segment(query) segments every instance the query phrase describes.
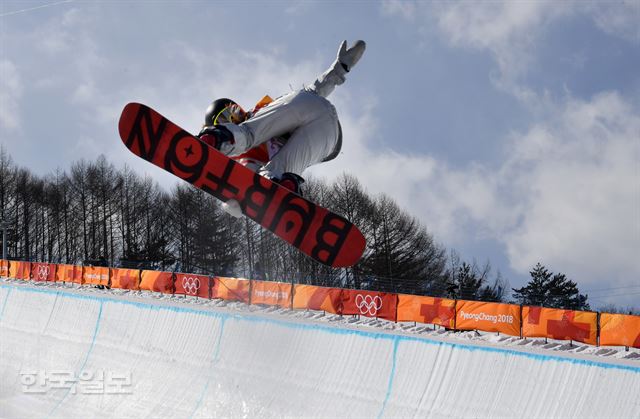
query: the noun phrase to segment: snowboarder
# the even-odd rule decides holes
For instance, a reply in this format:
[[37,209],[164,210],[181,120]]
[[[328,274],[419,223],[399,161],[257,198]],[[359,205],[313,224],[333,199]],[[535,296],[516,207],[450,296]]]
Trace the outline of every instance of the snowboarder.
[[331,160],[337,156],[341,148],[342,138],[341,128],[335,108],[326,98],[334,89],[345,81],[345,76],[356,64],[364,52],[366,45],[364,41],[358,39],[353,46],[347,49],[347,41],[343,41],[339,47],[336,59],[328,69],[316,79],[312,85],[285,95],[273,100],[267,96],[260,101],[252,111],[246,112],[234,101],[226,98],[216,100],[208,108],[205,117],[205,123],[198,136],[205,142],[264,176],[299,194],[300,186],[305,180],[299,175],[311,165]]

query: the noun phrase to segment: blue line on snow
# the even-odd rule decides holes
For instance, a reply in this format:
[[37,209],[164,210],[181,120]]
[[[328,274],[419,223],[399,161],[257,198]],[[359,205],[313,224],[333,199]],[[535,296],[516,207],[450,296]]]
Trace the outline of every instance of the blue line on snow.
[[393,344],[392,365],[389,377],[387,389],[385,397],[380,411],[377,417],[378,419],[382,418],[392,391],[394,378],[396,373],[397,353],[399,342],[400,341],[399,336],[396,335],[396,339],[394,339]]
[[[99,329],[100,324],[103,310],[103,301],[99,301],[100,303],[99,310],[91,343],[88,349],[84,359],[81,366],[76,373],[75,377],[78,377],[81,372],[83,371],[94,348]],[[50,412],[48,416],[50,417],[59,407],[66,399],[70,393],[72,388],[70,386],[65,394],[59,401],[56,405]]]
[[81,367],[80,366],[79,372],[82,372],[84,369],[90,356],[95,345],[96,340],[100,325],[101,321],[102,314],[103,308],[103,304],[102,301],[99,307],[99,310],[92,340],[90,347],[86,355]]
[[193,418],[195,414],[199,409],[203,401],[211,381],[214,366],[217,362],[219,357],[220,349],[226,321],[226,318],[222,318],[221,321],[220,332],[212,360],[208,369],[209,373],[207,380],[203,389],[199,397],[195,408],[189,418]]
[[3,303],[2,310],[0,310],[0,320],[2,320],[4,312],[5,309],[8,302],[8,299],[11,293],[14,288],[13,287],[9,287]]
[[445,346],[460,350],[488,352],[523,357],[543,361],[567,362],[580,365],[591,366],[607,369],[617,369],[640,373],[640,367],[624,365],[610,364],[604,362],[564,357],[556,355],[545,355],[519,351],[507,348],[486,347],[467,343],[437,341],[426,337],[416,337],[363,330],[345,329],[316,324],[299,323],[247,314],[233,314],[203,310],[189,307],[165,306],[142,302],[128,301],[106,296],[90,296],[71,293],[61,290],[36,289],[6,284],[0,284],[0,288],[12,288],[17,291],[48,294],[52,295],[59,294],[68,298],[81,299],[135,306],[142,309],[155,310],[164,310],[182,313],[190,313],[219,318],[235,319],[241,321],[276,324],[287,328],[309,330],[341,335],[353,335],[376,339],[386,339],[391,340],[398,339],[403,341]]

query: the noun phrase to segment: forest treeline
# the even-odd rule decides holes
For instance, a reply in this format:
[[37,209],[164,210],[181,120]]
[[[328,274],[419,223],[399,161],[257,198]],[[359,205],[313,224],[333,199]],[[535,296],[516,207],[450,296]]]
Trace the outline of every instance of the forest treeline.
[[[353,267],[337,269],[324,266],[310,259],[247,219],[235,219],[224,212],[216,199],[186,183],[181,183],[167,190],[148,177],[143,177],[129,167],[117,168],[102,156],[93,161],[75,161],[68,171],[61,171],[42,177],[15,165],[4,148],[0,146],[0,219],[11,222],[7,243],[9,258],[57,263],[84,264],[164,270],[285,281],[318,285],[485,301],[541,302],[548,306],[578,309],[588,308],[587,297],[580,295],[576,285],[563,276],[546,281],[538,277],[550,274],[540,264],[532,273],[533,286],[514,291],[512,300],[507,281],[498,273],[493,273],[489,261],[483,265],[462,260],[455,250],[447,251],[417,219],[404,211],[387,195],[371,196],[354,176],[344,174],[332,183],[311,179],[304,184],[306,197],[346,217],[361,229],[367,240],[367,249],[361,261]],[[552,292],[542,288],[550,284],[556,287]],[[560,292],[571,293],[563,299]],[[554,298],[541,299],[546,293]]]

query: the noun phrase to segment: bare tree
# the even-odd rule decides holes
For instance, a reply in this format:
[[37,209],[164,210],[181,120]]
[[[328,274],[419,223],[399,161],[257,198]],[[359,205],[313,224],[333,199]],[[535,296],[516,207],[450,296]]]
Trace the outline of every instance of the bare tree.
[[370,278],[367,285],[369,287],[395,292],[422,294],[429,290],[429,285],[441,277],[445,269],[445,250],[435,243],[434,239],[416,219],[405,212],[388,196],[382,195],[375,201],[373,211],[369,212],[371,218],[366,222],[371,226],[368,240],[370,252],[359,265],[360,270]]

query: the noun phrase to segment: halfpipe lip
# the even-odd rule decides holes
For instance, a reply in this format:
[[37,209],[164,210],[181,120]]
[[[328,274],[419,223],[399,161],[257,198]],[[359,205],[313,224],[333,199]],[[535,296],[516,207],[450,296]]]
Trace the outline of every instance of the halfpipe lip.
[[[500,353],[521,356],[541,361],[553,361],[568,362],[607,369],[618,369],[640,374],[640,362],[633,360],[614,358],[602,359],[596,355],[576,353],[560,353],[542,349],[534,350],[525,347],[521,348],[505,347],[495,343],[482,341],[472,342],[462,342],[445,337],[416,335],[410,332],[398,330],[372,330],[358,325],[344,324],[331,326],[313,319],[304,319],[288,318],[273,312],[246,312],[224,307],[197,305],[193,300],[185,301],[160,299],[124,294],[116,294],[108,290],[101,290],[90,288],[69,288],[46,284],[46,288],[41,286],[36,286],[24,281],[0,279],[0,288],[25,292],[30,292],[119,304],[132,305],[143,309],[172,311],[197,314],[234,320],[253,322],[266,322],[289,328],[313,330],[333,334],[353,334],[374,339],[394,340],[447,346],[454,349]],[[0,321],[6,304],[6,300],[0,300]]]

